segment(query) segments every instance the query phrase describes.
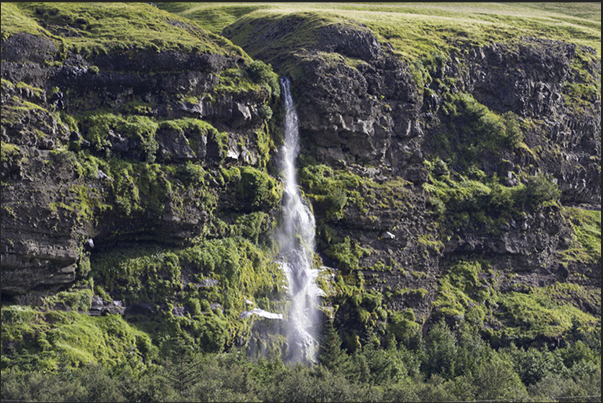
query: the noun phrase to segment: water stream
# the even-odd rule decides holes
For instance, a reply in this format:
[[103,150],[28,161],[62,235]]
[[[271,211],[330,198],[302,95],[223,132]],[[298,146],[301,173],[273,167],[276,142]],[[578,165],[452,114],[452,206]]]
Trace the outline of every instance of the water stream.
[[303,202],[298,187],[295,164],[299,151],[298,119],[290,90],[290,83],[288,79],[282,77],[281,82],[286,110],[284,132],[284,143],[282,151],[281,167],[285,188],[283,200],[283,222],[282,227],[278,233],[278,240],[281,262],[288,281],[289,287],[288,291],[291,304],[288,314],[288,320],[287,324],[289,347],[287,360],[293,362],[315,362],[318,347],[317,336],[319,324],[319,305],[322,292],[315,282],[319,273],[317,269],[312,269],[312,263],[315,240],[315,220],[308,206]]

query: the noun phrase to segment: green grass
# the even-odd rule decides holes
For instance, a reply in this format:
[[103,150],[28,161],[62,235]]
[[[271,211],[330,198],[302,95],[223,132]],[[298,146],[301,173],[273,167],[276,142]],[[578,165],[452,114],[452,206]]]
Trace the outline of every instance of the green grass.
[[132,50],[160,51],[166,49],[174,49],[188,52],[229,54],[234,53],[247,57],[242,51],[223,38],[204,30],[191,21],[143,3],[8,3],[2,2],[2,40],[23,32],[52,39],[66,51],[72,50],[82,54],[102,54],[115,51]]
[[600,3],[382,3],[157,3],[158,7],[192,19],[211,32],[220,33],[223,29],[236,21],[239,25],[243,19],[269,19],[299,13],[316,13],[327,23],[344,20],[353,20],[365,24],[376,33],[381,41],[390,42],[402,57],[410,59],[430,54],[435,51],[445,53],[453,47],[453,41],[477,45],[524,36],[542,37],[567,41],[595,48],[600,56],[601,46]]
[[[135,367],[143,364],[145,359],[150,359],[156,349],[151,344],[149,335],[135,328],[118,315],[96,317],[77,312],[45,311],[31,307],[13,306],[2,306],[2,342],[3,352],[2,367],[17,365],[24,369],[31,365],[50,371],[56,371],[61,364],[76,367],[92,363],[98,363],[111,367],[127,361]],[[18,348],[19,354],[13,354]]]

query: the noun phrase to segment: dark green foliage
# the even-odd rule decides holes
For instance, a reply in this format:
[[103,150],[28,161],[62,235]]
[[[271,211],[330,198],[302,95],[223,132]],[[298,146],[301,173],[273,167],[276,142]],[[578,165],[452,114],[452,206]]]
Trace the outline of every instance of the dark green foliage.
[[200,185],[204,183],[204,178],[206,174],[205,170],[200,166],[193,163],[188,160],[186,163],[178,165],[177,170],[177,177],[182,181],[185,186],[190,187],[195,187]]
[[258,112],[261,118],[265,120],[270,120],[272,117],[273,116],[273,112],[271,108],[267,105],[262,105],[261,107],[260,105]]
[[510,112],[505,112],[502,116],[503,123],[505,127],[505,139],[508,146],[512,148],[516,148],[520,146],[524,139],[520,128],[519,123],[518,117],[514,113],[509,111]]
[[237,193],[240,198],[245,201],[246,208],[252,211],[260,209],[263,210],[268,210],[276,206],[280,200],[281,196],[281,191],[279,186],[275,179],[270,176],[266,173],[252,167],[247,166],[240,168],[240,180],[237,189]]
[[328,321],[325,326],[325,330],[322,342],[321,341],[320,347],[319,362],[329,370],[333,370],[340,367],[343,363],[344,359],[342,353],[341,346],[342,342],[334,326],[332,321]]
[[525,188],[521,189],[516,196],[516,201],[524,205],[529,209],[533,209],[546,202],[555,201],[560,197],[561,193],[557,185],[553,180],[552,175],[537,175],[528,178]]
[[456,357],[457,351],[456,338],[444,321],[440,320],[430,328],[425,341],[426,360],[425,358],[422,368],[426,374],[432,375],[437,374],[449,378],[454,377],[456,370]]
[[396,340],[400,342],[408,348],[417,348],[421,338],[421,330],[419,324],[414,320],[416,319],[412,309],[406,309],[408,310],[395,312],[388,320],[388,330],[394,335]]
[[278,79],[278,75],[272,71],[272,67],[270,64],[266,64],[260,60],[255,60],[251,62],[247,68],[247,72],[252,80],[257,83],[261,83],[266,85],[270,90],[271,95],[276,98],[280,97],[280,85]]
[[[226,353],[198,353],[189,339],[177,336],[167,343],[164,358],[143,369],[136,370],[126,361],[113,369],[97,365],[86,365],[79,368],[64,367],[56,371],[31,370],[24,372],[14,368],[2,370],[1,396],[3,400],[52,401],[149,401],[166,402],[191,401],[255,401],[278,402],[318,401],[331,402],[364,401],[394,402],[407,401],[471,401],[475,400],[518,401],[534,400],[559,401],[600,401],[600,351],[594,351],[582,344],[553,351],[530,349],[505,348],[497,351],[482,343],[474,326],[462,326],[457,339],[443,322],[437,322],[429,333],[423,351],[411,352],[403,348],[378,348],[376,343],[368,343],[350,355],[338,349],[339,343],[333,327],[326,327],[326,336],[332,349],[323,351],[320,364],[309,367],[301,364],[285,366],[280,359],[249,361],[242,350],[234,349]],[[415,370],[417,359],[422,356],[423,363],[440,363],[444,368],[431,367],[431,373],[424,368],[419,372]],[[528,377],[530,384],[522,383],[522,377]],[[569,368],[564,365],[562,357],[566,357]]]
[[541,351],[533,347],[531,347],[524,351],[513,345],[502,350],[506,356],[510,358],[510,360],[523,383],[527,386],[535,384],[548,374],[559,374],[563,372],[566,367],[565,366],[561,356],[558,353],[545,350]]
[[479,364],[473,373],[469,375],[475,391],[475,398],[478,400],[500,400],[504,401],[525,400],[529,396],[524,385],[510,363],[500,358],[496,355],[492,355],[492,358]]
[[13,401],[45,402],[58,401],[105,402],[123,402],[127,401],[121,392],[119,385],[106,368],[99,365],[90,365],[77,370],[71,369],[66,369],[54,374],[36,371],[30,372],[22,372],[18,370],[2,370],[2,400]]
[[434,213],[443,218],[447,219],[453,227],[459,222],[467,222],[468,217],[479,223],[481,231],[488,230],[496,233],[498,227],[512,214],[516,214],[526,210],[535,210],[545,205],[557,202],[561,194],[560,190],[551,175],[544,175],[526,176],[525,182],[513,187],[503,186],[496,175],[489,177],[482,171],[474,167],[466,170],[466,174],[451,173],[447,171],[447,164],[437,157],[432,161],[425,160],[425,165],[429,171],[429,181],[422,186],[429,194]]

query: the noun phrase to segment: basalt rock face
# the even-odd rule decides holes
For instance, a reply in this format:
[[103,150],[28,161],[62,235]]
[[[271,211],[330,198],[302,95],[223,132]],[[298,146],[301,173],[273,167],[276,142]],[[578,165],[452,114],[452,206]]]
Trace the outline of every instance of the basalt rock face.
[[457,79],[457,90],[470,93],[482,104],[499,113],[511,112],[532,125],[525,132],[525,142],[531,148],[540,148],[537,156],[509,155],[511,162],[524,166],[532,165],[543,172],[550,173],[556,178],[563,193],[561,200],[567,204],[601,204],[600,176],[601,112],[600,97],[593,91],[578,92],[577,88],[595,82],[600,75],[600,63],[584,57],[597,54],[593,49],[583,47],[578,49],[576,45],[549,40],[524,38],[516,44],[493,44],[477,48],[468,49],[464,55],[452,55],[450,62],[434,76],[441,78],[448,76]]
[[[209,216],[217,205],[208,198],[230,197],[225,187],[216,185],[203,191],[190,186],[171,187],[179,182],[178,175],[167,171],[115,171],[108,174],[103,166],[87,172],[74,156],[77,151],[84,150],[101,158],[112,156],[123,158],[134,167],[155,161],[179,165],[191,160],[210,170],[219,166],[258,164],[266,157],[258,149],[257,132],[263,130],[266,121],[257,110],[271,98],[266,89],[237,91],[237,95],[216,89],[223,70],[244,68],[244,61],[239,55],[205,54],[186,54],[174,51],[154,53],[128,52],[83,57],[78,54],[61,55],[53,40],[19,33],[2,42],[2,295],[22,301],[35,294],[41,296],[61,290],[89,273],[89,252],[123,243],[145,241],[178,244],[205,231]],[[151,118],[155,121],[177,121],[188,118],[206,121],[206,129],[180,128],[161,124],[150,139],[128,135],[110,124],[99,137],[66,123],[65,115],[98,113],[101,109],[122,116],[137,115],[140,119]],[[141,206],[130,205],[122,198],[129,193]]]
[[[600,64],[590,50],[565,43],[524,38],[515,42],[463,48],[432,63],[428,72],[407,63],[365,26],[353,22],[309,26],[305,16],[293,15],[271,20],[259,18],[245,30],[236,23],[222,32],[255,58],[270,63],[278,74],[290,76],[299,119],[301,141],[300,182],[317,218],[317,251],[325,265],[335,268],[365,293],[377,293],[384,308],[395,312],[410,308],[421,325],[436,319],[442,280],[462,262],[480,263],[479,287],[506,293],[567,282],[593,289],[600,286],[600,262],[566,258],[577,245],[576,233],[566,206],[578,205],[600,210],[600,97],[588,87],[600,78]],[[231,231],[240,216],[261,211],[269,218],[258,221],[264,236],[277,216],[274,186],[264,168],[269,157],[266,109],[271,95],[266,86],[241,85],[248,60],[237,54],[189,54],[168,50],[152,53],[132,50],[100,55],[66,54],[51,40],[21,33],[2,42],[2,294],[24,303],[65,288],[88,274],[90,253],[150,242],[178,246],[212,231]],[[460,191],[455,204],[440,201],[433,191],[435,179],[461,189],[469,181],[466,167],[432,163],[460,150],[456,132],[450,98],[459,95],[497,116],[511,113],[521,130],[520,145],[475,154],[474,164],[488,179],[499,178],[504,192],[520,195],[521,181],[538,174],[550,174],[559,187],[561,205],[554,203],[500,212],[487,201],[493,191],[478,186],[468,202]],[[357,302],[344,298],[335,313],[336,325],[361,335],[368,320],[358,317]],[[95,314],[154,315],[154,308],[111,306],[97,298],[93,305]],[[321,189],[312,182],[350,174],[344,189]],[[103,126],[86,123],[85,115],[103,116],[107,109],[124,119]],[[578,296],[571,302],[585,312],[600,316],[600,302]],[[153,129],[152,135],[128,132],[130,118]],[[261,168],[230,176],[221,174],[224,168],[249,165]],[[389,324],[373,305],[370,320],[385,328]],[[314,177],[303,169],[324,165],[332,170]],[[447,135],[456,148],[446,151],[437,143]],[[204,168],[204,179],[198,179],[187,161]],[[255,329],[265,338],[276,329]],[[67,119],[71,115],[79,116],[80,128]],[[73,157],[82,150],[97,158]],[[184,307],[171,311],[175,316],[186,315]],[[246,38],[239,43],[235,40],[242,31]]]
[[[222,32],[254,57],[270,62],[278,73],[290,76],[299,116],[302,152],[320,163],[386,185],[399,178],[406,184],[392,187],[396,196],[390,199],[386,190],[356,189],[365,196],[363,207],[348,202],[337,219],[326,214],[322,196],[312,197],[312,181],[304,182],[318,220],[318,250],[327,266],[341,267],[346,275],[361,270],[367,289],[384,294],[383,305],[396,311],[411,307],[417,317],[432,321],[441,278],[460,261],[487,260],[489,269],[480,274],[481,286],[507,293],[531,286],[542,287],[565,281],[577,282],[593,289],[600,285],[600,261],[587,263],[566,262],[561,255],[575,244],[575,234],[563,208],[552,206],[514,212],[493,225],[473,222],[473,216],[484,212],[468,210],[461,220],[455,211],[443,218],[434,212],[433,202],[423,186],[430,181],[425,162],[458,150],[438,150],[436,138],[447,130],[448,112],[444,106],[447,95],[464,93],[497,115],[512,113],[521,127],[525,146],[477,155],[475,163],[486,175],[506,178],[505,186],[512,189],[519,185],[519,176],[549,174],[561,190],[560,203],[600,209],[600,99],[596,92],[579,92],[582,84],[591,84],[600,79],[600,63],[590,56],[595,51],[560,42],[525,38],[511,44],[496,43],[480,47],[462,48],[429,70],[430,76],[421,86],[409,66],[395,56],[388,44],[381,44],[368,28],[353,22],[316,28],[314,42],[308,43],[308,30],[295,41],[295,30],[303,25],[298,17],[284,16],[279,19],[237,22]],[[348,255],[353,253],[355,245],[369,251],[357,253],[358,265],[351,271],[346,257],[333,254],[335,239],[347,239]],[[350,306],[341,305],[335,321],[349,332],[358,323]],[[586,311],[600,315],[600,307],[594,305]],[[467,175],[461,167],[449,167],[458,174]]]
[[[254,21],[252,31],[246,34],[240,45],[253,56],[271,63],[275,70],[285,75],[290,71],[293,82],[293,90],[298,106],[299,122],[305,148],[312,148],[312,154],[319,159],[331,164],[344,163],[355,163],[393,168],[397,172],[408,168],[419,183],[425,175],[415,174],[416,163],[422,163],[416,140],[422,135],[418,120],[422,98],[408,67],[394,56],[389,48],[383,47],[370,30],[361,24],[335,24],[317,28],[314,33],[315,40],[309,45],[301,40],[297,48],[294,37],[302,30],[314,29],[297,16],[286,16],[274,22]],[[225,29],[223,34],[234,40],[239,34],[241,28],[235,25]],[[279,43],[287,40],[293,45],[279,53]],[[258,52],[250,48],[261,39],[263,46]]]

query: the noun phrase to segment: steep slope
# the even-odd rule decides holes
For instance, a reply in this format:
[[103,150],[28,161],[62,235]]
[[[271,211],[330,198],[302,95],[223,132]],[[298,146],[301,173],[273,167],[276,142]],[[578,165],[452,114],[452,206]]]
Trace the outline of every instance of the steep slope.
[[311,201],[317,224],[316,266],[323,266],[324,309],[350,353],[371,346],[418,348],[441,318],[456,332],[470,324],[494,347],[511,345],[563,346],[579,340],[594,340],[600,327],[600,23],[591,17],[596,4],[568,14],[549,10],[533,18],[533,5],[450,6],[446,5],[293,5],[158,3],[160,7],[182,15],[162,11],[152,4],[54,3],[2,3],[2,367],[30,366],[56,371],[65,359],[72,367],[95,362],[114,368],[131,359],[132,368],[152,368],[160,359],[195,352],[219,352],[237,346],[274,358],[287,352],[279,321],[263,320],[247,313],[254,307],[285,314],[284,276],[274,259],[277,250],[270,236],[279,221],[282,192],[274,162],[281,139],[282,109],[277,74],[290,77],[300,119],[301,151],[298,174],[304,197]]
[[[272,64],[278,73],[291,76],[297,97],[306,161],[301,170],[302,184],[319,220],[320,251],[327,264],[340,269],[340,291],[332,300],[339,307],[335,323],[349,335],[348,346],[353,346],[356,331],[364,341],[374,331],[383,338],[392,327],[392,313],[405,310],[422,325],[444,316],[453,327],[466,319],[480,323],[484,335],[496,343],[546,341],[559,344],[572,328],[571,317],[590,327],[600,318],[600,252],[579,241],[581,212],[569,207],[578,206],[596,210],[589,214],[600,225],[600,59],[594,49],[558,41],[517,36],[502,41],[469,37],[462,41],[451,38],[439,49],[408,62],[396,55],[397,40],[382,44],[378,30],[335,13],[295,13],[283,10],[250,13],[223,29],[223,34],[255,57]],[[537,318],[547,308],[555,323],[535,330],[536,322],[524,321],[525,309]]]
[[[181,18],[145,4],[100,4],[6,3],[2,7],[2,303],[36,306],[40,309],[66,309],[94,315],[116,314],[176,323],[186,315],[195,315],[194,337],[204,339],[199,348],[221,350],[225,344],[244,343],[253,317],[243,321],[239,316],[250,304],[283,287],[283,275],[273,261],[268,236],[282,193],[278,182],[266,169],[274,144],[268,123],[280,91],[276,75],[261,62],[253,62],[241,49]],[[27,329],[2,335],[3,356],[10,360],[13,343],[28,345]],[[91,354],[92,344],[81,346],[87,353],[71,358],[75,363],[105,359],[102,352]],[[52,347],[60,350],[60,336]],[[119,28],[128,20],[128,30]]]

